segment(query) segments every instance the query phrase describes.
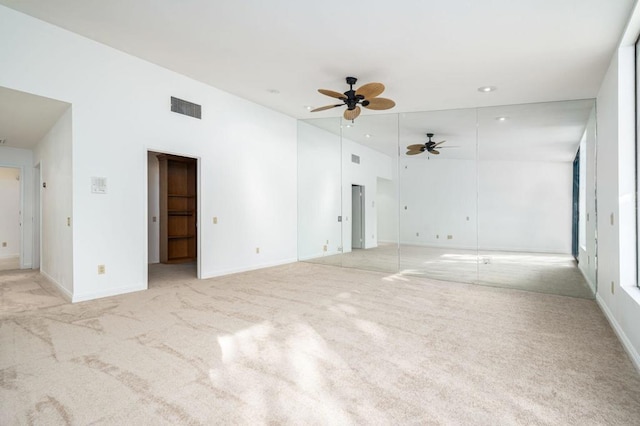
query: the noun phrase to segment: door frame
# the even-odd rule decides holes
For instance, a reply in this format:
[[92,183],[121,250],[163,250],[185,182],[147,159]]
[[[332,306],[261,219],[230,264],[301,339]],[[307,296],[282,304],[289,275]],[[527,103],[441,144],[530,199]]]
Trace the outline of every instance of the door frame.
[[144,271],[146,284],[148,289],[148,278],[149,253],[148,244],[149,240],[148,227],[149,214],[148,201],[149,194],[148,159],[149,152],[154,153],[180,156],[188,158],[196,159],[196,239],[197,255],[196,262],[197,274],[197,279],[202,279],[202,272],[201,227],[201,220],[202,216],[201,211],[202,206],[201,195],[201,157],[188,153],[172,151],[146,146],[143,152],[143,167],[145,179],[144,180],[145,208],[144,207],[145,215],[145,254],[144,258],[145,260]]

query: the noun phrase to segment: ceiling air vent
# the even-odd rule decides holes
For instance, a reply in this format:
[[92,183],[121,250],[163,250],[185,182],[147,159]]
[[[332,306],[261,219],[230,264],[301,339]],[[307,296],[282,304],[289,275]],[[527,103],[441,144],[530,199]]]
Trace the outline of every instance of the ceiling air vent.
[[199,119],[201,119],[201,107],[200,105],[183,100],[171,96],[171,111]]
[[360,164],[360,157],[358,155],[352,154],[351,157],[351,161],[356,164]]

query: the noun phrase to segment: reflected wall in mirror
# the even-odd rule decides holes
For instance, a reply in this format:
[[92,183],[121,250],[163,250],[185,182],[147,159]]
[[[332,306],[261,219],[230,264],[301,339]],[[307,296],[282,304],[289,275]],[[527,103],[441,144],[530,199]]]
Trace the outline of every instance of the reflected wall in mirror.
[[343,240],[345,248],[342,258],[343,266],[376,271],[398,272],[398,229],[397,166],[398,114],[362,115],[352,122],[343,120],[342,132],[343,148],[343,201],[342,206],[345,219],[343,226]]
[[[397,159],[398,117],[395,113],[372,116],[362,116],[353,122],[334,118],[330,118],[299,121],[298,132],[299,210],[299,260],[371,270],[394,272],[398,271],[397,234],[398,225],[397,200]],[[329,246],[325,252],[325,243]],[[331,246],[331,241],[338,243]]]
[[595,105],[593,99],[535,104],[412,113],[367,115],[350,122],[337,118],[325,118],[299,121],[299,260],[448,280],[591,298],[595,292],[597,259],[595,192]]
[[[592,139],[595,121],[593,100],[559,102],[484,108],[478,109],[478,240],[479,258],[478,283],[579,297],[593,297],[594,291],[585,279],[577,264],[580,228],[586,237],[586,212],[580,213],[579,193],[587,191],[587,181],[580,181],[580,166],[586,171],[592,171],[595,164],[593,155],[584,158],[581,165],[578,151],[583,140]],[[595,227],[589,231],[591,249],[595,255]],[[595,219],[595,209],[588,217]],[[586,240],[582,249],[586,253]],[[585,221],[579,220],[582,215]]]
[[[407,274],[418,275],[439,279],[466,282],[475,282],[477,278],[477,240],[476,113],[475,109],[453,110],[402,114],[400,121],[400,225],[400,271]],[[427,133],[433,133],[434,151],[429,152]]]

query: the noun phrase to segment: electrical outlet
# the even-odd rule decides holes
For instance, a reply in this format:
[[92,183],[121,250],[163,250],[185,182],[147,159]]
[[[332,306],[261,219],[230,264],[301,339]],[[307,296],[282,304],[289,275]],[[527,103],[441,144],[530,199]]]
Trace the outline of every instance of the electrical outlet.
[[416,232],[416,237],[419,237],[419,232]]
[[106,273],[106,270],[105,265],[98,265],[97,270],[98,270],[98,274],[101,275]]
[[152,222],[155,222],[153,223],[157,222],[157,217],[155,216],[152,217]]
[[2,247],[7,247],[7,242],[2,242]]
[[615,288],[614,285],[614,281],[612,281],[611,284],[611,294],[614,294],[615,290],[613,289]]
[[67,226],[71,226],[71,218],[69,217],[67,217]]
[[450,240],[454,237],[451,235],[447,235],[447,239]]
[[256,254],[259,254],[260,252],[260,248],[258,247],[256,247]]
[[439,234],[437,234],[436,237],[436,239],[439,239]]
[[327,249],[327,245],[323,245],[323,252],[326,252],[328,248]]
[[217,224],[218,223],[218,219],[217,217],[213,217],[213,224]]

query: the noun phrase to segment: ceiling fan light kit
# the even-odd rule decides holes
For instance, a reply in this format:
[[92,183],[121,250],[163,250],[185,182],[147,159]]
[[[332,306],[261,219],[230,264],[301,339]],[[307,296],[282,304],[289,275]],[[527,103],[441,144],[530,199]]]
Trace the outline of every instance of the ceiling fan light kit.
[[346,83],[350,86],[349,90],[343,93],[325,89],[318,89],[318,92],[324,95],[338,99],[343,103],[329,105],[313,109],[311,112],[316,112],[330,109],[346,105],[347,107],[343,114],[344,119],[354,121],[361,113],[361,106],[368,109],[375,110],[385,110],[395,107],[395,102],[390,99],[377,97],[385,90],[385,86],[381,83],[374,82],[365,84],[354,91],[353,87],[358,79],[354,77],[346,77]]

